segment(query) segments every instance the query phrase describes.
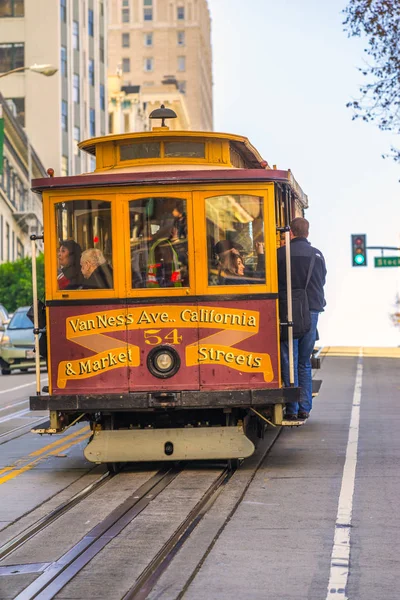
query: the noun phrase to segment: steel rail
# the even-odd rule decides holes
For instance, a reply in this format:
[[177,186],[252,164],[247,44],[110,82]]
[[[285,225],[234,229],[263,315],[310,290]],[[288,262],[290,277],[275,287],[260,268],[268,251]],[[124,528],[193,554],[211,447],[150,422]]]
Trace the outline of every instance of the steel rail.
[[224,487],[235,471],[225,468],[218,478],[210,487],[176,531],[169,539],[152,561],[139,577],[132,588],[123,596],[123,600],[145,599],[155,584],[181,547],[200,521],[214,503]]
[[83,569],[96,555],[146,508],[150,502],[172,482],[182,470],[183,466],[175,466],[162,469],[136,490],[132,495],[113,511],[100,523],[96,526],[58,560],[50,564],[40,576],[17,596],[14,600],[32,600],[36,598],[42,600],[49,600],[55,597],[61,589]]
[[[173,535],[172,535],[152,561],[139,577],[135,583],[124,596],[122,600],[145,600],[161,576],[168,567],[185,542],[202,519],[214,504],[224,487],[236,472],[227,468],[221,474],[218,478],[192,510]],[[284,428],[280,428],[271,442],[263,453],[252,475],[240,497],[223,525],[214,537],[206,553],[200,562],[202,564],[225,525],[231,518],[244,496],[250,484],[253,480],[260,466],[282,432]],[[195,573],[199,567],[198,565],[194,571]]]
[[18,438],[27,433],[29,433],[33,426],[39,425],[39,424],[48,422],[48,417],[41,417],[36,420],[29,422],[7,431],[0,434],[0,445],[8,442]]
[[227,524],[232,518],[244,498],[260,467],[271,451],[277,440],[285,428],[281,428],[274,431],[275,435],[263,453],[254,469],[253,473],[245,485],[238,499],[221,526],[213,537],[207,549],[200,560],[177,597],[176,600],[181,600],[197,574],[200,570],[215,544],[224,530]]
[[33,537],[42,531],[52,523],[71,509],[77,504],[87,497],[114,476],[107,472],[94,482],[90,484],[76,494],[70,499],[61,504],[50,513],[37,521],[0,547],[0,561],[4,559],[13,552]]

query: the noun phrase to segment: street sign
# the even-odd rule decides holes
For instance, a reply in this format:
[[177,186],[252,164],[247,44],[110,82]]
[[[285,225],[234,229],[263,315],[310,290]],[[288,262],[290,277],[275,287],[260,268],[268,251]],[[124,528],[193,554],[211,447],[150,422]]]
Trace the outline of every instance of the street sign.
[[375,257],[374,259],[375,263],[374,267],[400,267],[400,256],[389,257],[385,256],[386,257]]

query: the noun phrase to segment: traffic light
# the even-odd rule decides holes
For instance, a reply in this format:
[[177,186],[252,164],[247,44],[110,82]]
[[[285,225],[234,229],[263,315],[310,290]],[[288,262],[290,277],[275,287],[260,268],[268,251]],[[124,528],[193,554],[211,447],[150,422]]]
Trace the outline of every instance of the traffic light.
[[367,253],[366,238],[366,234],[351,234],[352,256],[352,266],[357,267],[363,266],[367,266]]

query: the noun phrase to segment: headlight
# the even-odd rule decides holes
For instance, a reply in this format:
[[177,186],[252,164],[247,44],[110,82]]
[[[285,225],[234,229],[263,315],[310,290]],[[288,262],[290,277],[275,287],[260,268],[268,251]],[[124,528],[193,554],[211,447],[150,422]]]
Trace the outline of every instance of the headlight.
[[10,341],[10,337],[7,335],[3,335],[3,336],[0,343],[1,346],[6,348],[7,347],[11,347],[12,345]]
[[159,378],[168,378],[173,376],[180,369],[180,358],[176,350],[169,346],[161,346],[151,350],[147,358],[147,365],[150,372],[155,376]]
[[162,352],[157,355],[154,360],[155,365],[157,369],[161,372],[165,372],[170,371],[173,366],[174,362],[173,356],[171,354],[166,352]]

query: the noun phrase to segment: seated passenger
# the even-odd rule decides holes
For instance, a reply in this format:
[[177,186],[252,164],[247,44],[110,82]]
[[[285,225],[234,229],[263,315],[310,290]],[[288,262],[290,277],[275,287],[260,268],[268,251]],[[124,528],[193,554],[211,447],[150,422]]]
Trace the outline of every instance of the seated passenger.
[[58,289],[78,289],[82,284],[83,278],[80,266],[81,252],[82,254],[81,247],[73,240],[63,240],[60,245],[58,252],[58,260],[60,269],[57,279]]
[[83,252],[81,258],[81,269],[84,279],[82,286],[82,289],[109,289],[113,288],[113,276],[112,269],[107,263],[101,250],[97,249],[88,249]]
[[244,258],[237,245],[229,240],[222,240],[216,244],[215,251],[218,256],[219,265],[218,266],[218,285],[244,285],[261,283],[265,282],[265,267],[264,242],[256,242],[257,262],[256,270],[254,270],[245,265]]

